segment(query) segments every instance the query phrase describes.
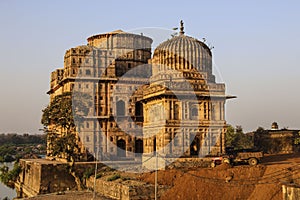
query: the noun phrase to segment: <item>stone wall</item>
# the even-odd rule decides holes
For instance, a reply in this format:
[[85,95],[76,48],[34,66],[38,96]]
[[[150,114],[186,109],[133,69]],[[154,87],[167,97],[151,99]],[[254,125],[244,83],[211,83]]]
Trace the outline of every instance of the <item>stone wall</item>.
[[196,158],[197,157],[191,158],[168,158],[158,157],[157,164],[157,168],[156,165],[156,157],[152,155],[148,154],[143,154],[142,160],[143,164],[143,168],[144,167],[150,170],[155,170],[156,168],[162,170],[166,169],[183,168],[202,168],[209,167],[211,163],[211,159],[210,157]]
[[282,185],[283,200],[299,200],[300,198],[300,185],[290,184],[284,185],[286,184]]
[[[76,190],[77,186],[75,182],[75,178],[69,173],[69,169],[70,165],[67,163],[57,161],[53,161],[42,159],[21,159],[20,163],[22,170],[19,176],[17,183],[15,184],[18,195],[18,197],[30,197],[35,196],[40,194],[44,194],[62,191],[71,190]],[[75,172],[77,176],[82,177],[85,172],[89,169],[94,170],[95,163],[91,162],[89,163],[75,163]]]
[[[146,200],[150,200],[155,198],[155,192],[154,194],[155,189],[154,185],[145,183],[138,181],[133,180],[121,181],[117,180],[113,181],[108,181],[101,179],[96,179],[96,187],[95,191],[101,195],[115,199],[130,200],[141,199]],[[94,188],[94,178],[89,178],[86,183],[88,188]],[[165,186],[159,186],[158,191],[158,197],[164,192],[167,187]]]

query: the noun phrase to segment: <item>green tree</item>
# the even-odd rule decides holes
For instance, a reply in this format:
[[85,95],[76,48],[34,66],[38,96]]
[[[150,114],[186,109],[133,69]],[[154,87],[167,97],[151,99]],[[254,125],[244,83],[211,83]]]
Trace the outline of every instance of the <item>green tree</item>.
[[70,161],[69,172],[75,179],[78,189],[81,190],[83,186],[80,177],[77,176],[74,166],[75,161],[79,161],[82,156],[80,147],[78,144],[78,139],[76,135],[76,124],[79,129],[85,116],[87,116],[89,109],[92,105],[91,99],[88,94],[76,92],[76,93],[67,92],[60,95],[55,96],[53,100],[50,103],[43,111],[41,122],[43,124],[47,134],[48,142],[48,149],[52,156],[65,158],[69,163]]
[[227,131],[225,135],[225,146],[228,147],[234,147],[234,149],[245,149],[252,148],[253,146],[253,140],[251,136],[246,134],[245,135],[241,126],[236,126],[236,128],[233,128],[230,124],[227,129]]
[[235,134],[235,130],[234,127],[233,127],[230,125],[228,125],[227,130],[225,134],[225,146],[228,147],[232,146],[232,143],[234,139]]
[[269,135],[268,131],[261,127],[257,127],[259,128],[254,132],[254,144],[257,149],[262,151],[266,153],[268,153],[272,144],[272,143],[269,139],[268,135]]
[[76,135],[76,125],[80,127],[84,118],[88,113],[91,103],[89,100],[89,95],[83,93],[79,93],[73,94],[73,96],[71,92],[67,92],[60,95],[57,95],[43,111],[41,122],[43,124],[46,131],[49,143],[48,148],[52,155],[53,156],[66,157],[67,161],[72,162],[77,161],[80,157],[80,151]]
[[300,145],[300,131],[299,131],[297,136],[295,137],[294,142],[295,145]]
[[20,172],[21,172],[21,168],[18,162],[17,161],[14,165],[13,169],[11,170],[6,166],[5,165],[0,168],[0,181],[6,185],[11,188],[14,188],[14,183],[17,179]]

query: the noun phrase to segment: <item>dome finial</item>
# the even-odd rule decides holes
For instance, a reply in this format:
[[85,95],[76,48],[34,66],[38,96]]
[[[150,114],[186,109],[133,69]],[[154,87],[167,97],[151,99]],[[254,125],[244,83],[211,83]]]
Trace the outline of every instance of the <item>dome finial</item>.
[[180,22],[180,35],[183,35],[185,33],[184,30],[184,23],[182,19]]

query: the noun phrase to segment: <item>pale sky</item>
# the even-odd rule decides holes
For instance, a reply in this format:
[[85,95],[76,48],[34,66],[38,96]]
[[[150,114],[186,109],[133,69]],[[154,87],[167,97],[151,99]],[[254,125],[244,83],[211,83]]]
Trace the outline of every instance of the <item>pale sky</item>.
[[48,95],[50,71],[63,67],[63,57],[66,50],[79,45],[86,44],[86,38],[92,35],[112,31],[117,29],[128,30],[150,27],[169,29],[178,26],[180,19],[184,20],[186,34],[201,40],[204,36],[209,44],[214,45],[213,54],[215,72],[219,71],[221,76],[218,80],[226,83],[226,90],[228,94],[235,95],[239,98],[226,102],[226,121],[233,125],[241,125],[245,131],[255,130],[259,125],[269,129],[272,122],[277,121],[280,127],[300,128],[300,106],[299,102],[300,92],[300,68],[299,64],[300,56],[300,1],[278,1],[274,0],[264,1],[174,1],[80,1],[29,1],[0,0],[0,45],[1,70],[0,77],[1,102],[0,107],[0,133],[7,132],[26,133],[39,133],[41,112],[49,101]]

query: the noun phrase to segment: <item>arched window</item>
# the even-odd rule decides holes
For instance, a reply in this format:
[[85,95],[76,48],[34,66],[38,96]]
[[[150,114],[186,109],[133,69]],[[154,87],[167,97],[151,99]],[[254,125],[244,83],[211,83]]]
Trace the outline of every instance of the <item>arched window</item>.
[[117,114],[116,112],[117,116],[117,117],[122,116],[126,115],[125,114],[125,105],[124,101],[120,100],[117,102]]
[[121,139],[117,141],[117,148],[118,146],[117,151],[117,156],[120,157],[125,157],[126,155],[126,144],[125,140]]
[[135,142],[135,153],[143,153],[143,140],[141,139],[137,139]]
[[87,69],[85,71],[86,75],[91,75],[91,70]]
[[192,119],[196,119],[198,116],[198,111],[197,107],[193,107],[191,111],[191,117]]
[[143,107],[142,103],[138,102],[136,102],[135,105],[135,115],[138,116],[142,116],[143,114]]
[[176,138],[176,133],[174,133],[174,138],[173,139],[174,143],[173,141],[174,146],[178,146],[179,142],[178,139],[179,141],[179,137],[177,136]]
[[200,141],[198,137],[195,137],[190,146],[190,154],[191,156],[195,155],[194,156],[199,154],[200,146]]
[[154,138],[153,141],[153,153],[156,153],[156,138]]

